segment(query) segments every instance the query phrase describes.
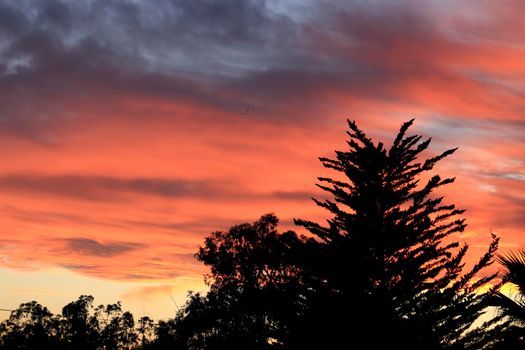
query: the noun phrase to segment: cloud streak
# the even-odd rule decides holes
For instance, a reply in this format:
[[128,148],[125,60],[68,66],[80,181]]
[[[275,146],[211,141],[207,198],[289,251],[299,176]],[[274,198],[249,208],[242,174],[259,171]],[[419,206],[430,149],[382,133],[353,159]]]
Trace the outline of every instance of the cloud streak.
[[123,199],[126,195],[146,195],[170,198],[190,198],[204,200],[216,199],[235,200],[255,200],[262,199],[300,201],[310,198],[312,194],[305,191],[276,191],[265,193],[251,192],[232,181],[210,180],[195,180],[148,178],[136,178],[128,179],[99,176],[81,176],[73,175],[45,176],[25,175],[11,175],[0,177],[0,192],[39,194],[91,201],[113,201]]
[[99,242],[98,241],[86,238],[77,237],[75,238],[70,238],[64,239],[66,250],[70,250],[80,255],[84,255],[100,257],[114,257],[140,248],[141,244],[117,242],[103,243]]

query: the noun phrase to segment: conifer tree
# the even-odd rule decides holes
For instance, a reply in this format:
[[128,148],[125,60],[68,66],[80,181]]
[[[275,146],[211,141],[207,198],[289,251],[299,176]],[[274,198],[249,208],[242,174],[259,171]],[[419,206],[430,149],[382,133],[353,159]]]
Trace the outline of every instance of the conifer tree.
[[309,267],[318,282],[319,307],[310,313],[311,340],[303,340],[312,344],[322,335],[313,331],[322,327],[324,346],[339,346],[343,343],[365,343],[370,349],[387,345],[391,348],[451,349],[469,349],[482,348],[490,342],[488,323],[476,328],[471,326],[485,310],[487,294],[479,292],[479,288],[492,281],[496,274],[486,274],[484,268],[491,264],[497,248],[498,239],[494,235],[487,251],[471,269],[464,269],[468,245],[457,242],[456,235],[464,231],[466,226],[463,211],[450,204],[444,204],[444,198],[434,192],[439,188],[455,180],[429,174],[437,162],[455,152],[455,148],[421,161],[421,157],[432,141],[417,135],[407,136],[407,131],[414,121],[410,121],[403,124],[390,148],[374,143],[355,123],[349,120],[348,151],[336,151],[336,158],[319,158],[325,167],[335,170],[338,174],[336,178],[320,177],[318,186],[329,194],[330,199],[313,201],[331,214],[326,226],[308,220],[296,220],[296,224],[305,227],[319,242],[318,252]]

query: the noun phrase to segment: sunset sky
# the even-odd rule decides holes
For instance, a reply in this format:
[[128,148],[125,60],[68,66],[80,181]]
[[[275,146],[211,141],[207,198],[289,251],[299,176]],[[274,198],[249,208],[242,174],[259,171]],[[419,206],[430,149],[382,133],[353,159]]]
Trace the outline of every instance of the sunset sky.
[[316,159],[345,148],[346,119],[354,120],[375,139],[390,143],[402,122],[416,117],[412,132],[432,137],[431,154],[459,146],[459,151],[436,167],[440,174],[456,177],[456,182],[443,191],[447,201],[467,210],[468,229],[460,238],[471,245],[470,262],[485,250],[492,230],[500,236],[503,250],[525,245],[525,2],[520,0],[338,1],[285,1],[211,0],[105,1],[0,0],[0,279],[0,308],[14,309],[22,302],[36,300],[56,311],[82,294],[92,294],[97,304],[120,301],[138,317],[148,314],[156,319],[171,317],[184,301],[188,290],[205,290],[202,275],[207,270],[192,257],[208,232],[259,219],[262,214],[273,212],[280,218],[282,230],[293,228],[292,218],[322,219],[325,215],[309,198],[325,196],[315,188],[316,177],[330,175]]

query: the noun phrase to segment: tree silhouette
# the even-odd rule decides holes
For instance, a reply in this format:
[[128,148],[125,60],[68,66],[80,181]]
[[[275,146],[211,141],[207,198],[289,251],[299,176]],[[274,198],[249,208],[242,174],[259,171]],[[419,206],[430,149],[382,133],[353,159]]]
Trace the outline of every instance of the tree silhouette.
[[92,315],[94,297],[82,294],[77,300],[70,303],[63,307],[62,311],[61,326],[61,332],[63,336],[63,341],[67,349],[91,350],[96,349],[100,341],[99,324],[99,320]]
[[137,331],[141,349],[150,349],[155,339],[155,325],[154,320],[147,316],[142,316],[138,321],[138,327]]
[[[47,349],[61,350],[76,349],[96,350],[127,349],[139,349],[139,334],[146,335],[152,334],[153,321],[147,317],[142,319],[139,328],[135,328],[132,313],[122,311],[120,302],[113,304],[103,305],[93,308],[93,296],[81,295],[78,300],[69,303],[62,309],[62,314],[54,315],[46,308],[34,301],[21,304],[19,308],[13,311],[8,319],[0,323],[0,349],[16,349],[20,350]],[[151,341],[143,338],[141,344],[145,349]]]
[[510,284],[515,290],[511,295],[505,294],[499,288],[494,290],[490,303],[497,308],[501,316],[508,321],[505,328],[502,329],[500,336],[501,342],[496,349],[512,349],[523,348],[525,345],[525,249],[523,248],[513,252],[498,256],[497,260],[503,268],[502,281],[502,285],[506,283]]
[[161,320],[155,328],[155,336],[147,348],[148,349],[153,349],[158,350],[169,349],[176,350],[189,349],[184,342],[180,340],[181,337],[175,334],[176,327],[175,320],[171,320],[165,321]]
[[[336,158],[320,158],[324,166],[337,172],[335,178],[321,177],[318,186],[330,196],[327,200],[313,200],[330,214],[325,226],[309,220],[295,220],[296,224],[306,229],[310,236],[299,236],[294,231],[277,232],[278,218],[272,214],[263,215],[258,221],[234,226],[227,231],[216,231],[208,236],[195,257],[211,269],[205,280],[210,287],[207,293],[190,293],[188,301],[171,320],[156,323],[144,316],[135,324],[132,313],[123,311],[120,302],[93,307],[93,296],[83,295],[63,308],[62,314],[54,315],[46,308],[35,302],[23,304],[0,324],[0,349],[54,349],[58,350],[163,349],[221,350],[250,349],[258,350],[337,349],[359,345],[367,348],[448,349],[513,349],[524,345],[525,250],[498,258],[506,269],[503,280],[519,287],[518,299],[510,299],[495,288],[483,293],[481,288],[492,282],[497,274],[487,274],[484,268],[491,264],[499,241],[494,235],[487,251],[472,268],[464,269],[468,246],[455,241],[454,236],[465,229],[464,211],[444,202],[435,190],[455,180],[429,174],[435,164],[456,150],[449,150],[430,158],[419,160],[431,143],[420,136],[406,134],[413,121],[403,124],[389,148],[368,138],[353,122],[349,122],[348,151],[336,151]],[[499,307],[502,315],[477,326],[473,325],[491,304]],[[499,322],[506,317],[510,322]]]
[[[441,186],[452,183],[454,179],[427,175],[438,161],[453,153],[455,148],[420,162],[417,158],[429,147],[430,139],[423,141],[420,135],[407,136],[406,132],[412,124],[412,120],[404,123],[389,149],[381,143],[376,144],[353,122],[349,122],[348,151],[336,151],[336,158],[319,158],[324,166],[337,172],[337,178],[321,177],[318,186],[330,195],[331,199],[314,201],[332,215],[325,226],[306,220],[296,220],[296,224],[304,227],[319,240],[321,255],[313,261],[310,268],[321,283],[320,311],[312,313],[311,322],[316,325],[315,319],[322,319],[325,340],[335,346],[349,341],[349,337],[372,348],[384,346],[385,342],[392,348],[457,349],[481,348],[488,340],[484,335],[488,325],[472,330],[471,325],[484,311],[487,295],[475,291],[492,280],[496,275],[478,276],[481,270],[492,262],[499,241],[494,237],[488,250],[471,270],[464,272],[464,259],[468,247],[450,239],[453,235],[462,232],[466,225],[460,216],[464,211],[443,203],[443,198],[433,192]],[[319,335],[311,332],[313,343]]]
[[227,232],[216,231],[206,238],[205,243],[196,255],[198,259],[211,268],[211,272],[206,278],[211,290],[205,295],[191,293],[189,301],[176,318],[176,337],[182,342],[181,348],[210,349],[266,349],[283,347],[291,324],[300,314],[302,302],[299,298],[302,281],[301,270],[296,263],[297,250],[306,241],[291,231],[280,233],[276,231],[277,219],[273,214],[267,214],[254,223],[234,226]]
[[5,350],[16,349],[54,349],[58,346],[57,320],[49,310],[35,301],[21,304],[20,307],[12,312],[9,318],[0,324],[0,348]]
[[121,307],[121,303],[117,302],[116,304],[101,305],[96,308],[93,318],[98,326],[99,338],[100,338],[99,342],[105,350],[116,350],[120,349],[125,350],[134,348],[135,345],[138,339],[135,328],[133,315],[129,311],[123,312]]
[[315,202],[331,214],[327,227],[308,220],[295,220],[296,224],[305,227],[314,238],[298,237],[294,232],[276,233],[277,218],[272,215],[263,216],[257,223],[234,226],[227,232],[215,232],[207,238],[196,257],[211,268],[211,274],[206,277],[211,289],[206,295],[194,294],[175,319],[173,335],[181,348],[209,349],[236,348],[262,349],[337,348],[351,344],[365,344],[369,347],[444,349],[480,349],[491,345],[494,320],[473,328],[473,323],[484,313],[490,295],[478,290],[494,279],[496,274],[486,274],[482,270],[492,263],[498,241],[494,236],[488,250],[470,270],[464,271],[464,260],[469,246],[453,241],[453,235],[462,232],[466,225],[460,216],[464,211],[443,203],[443,198],[435,195],[435,190],[444,185],[452,183],[454,179],[428,175],[437,162],[456,151],[449,150],[420,162],[417,158],[429,147],[430,140],[422,141],[421,135],[405,136],[413,121],[409,121],[402,126],[389,150],[382,143],[374,144],[353,122],[349,122],[349,151],[336,151],[336,159],[320,158],[325,166],[338,172],[338,179],[320,178],[319,186],[334,198]]
[[502,280],[511,284],[517,288],[517,293],[512,298],[504,294],[499,291],[495,292],[496,300],[500,300],[496,304],[507,317],[517,324],[525,327],[525,249],[521,249],[517,251],[498,256],[498,260],[504,269]]

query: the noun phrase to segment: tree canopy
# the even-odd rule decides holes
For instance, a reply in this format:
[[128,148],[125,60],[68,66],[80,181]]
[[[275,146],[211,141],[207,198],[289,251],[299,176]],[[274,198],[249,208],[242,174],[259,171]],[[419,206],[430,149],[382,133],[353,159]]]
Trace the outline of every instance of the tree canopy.
[[93,307],[93,296],[82,295],[76,300],[63,307],[62,313],[56,315],[35,301],[21,304],[19,308],[13,311],[8,319],[0,323],[0,349],[55,349],[59,350],[80,349],[90,350],[101,349],[111,350],[124,349],[134,349],[137,342],[138,331],[135,325],[133,315],[129,312],[123,312],[120,303],[104,305]]

